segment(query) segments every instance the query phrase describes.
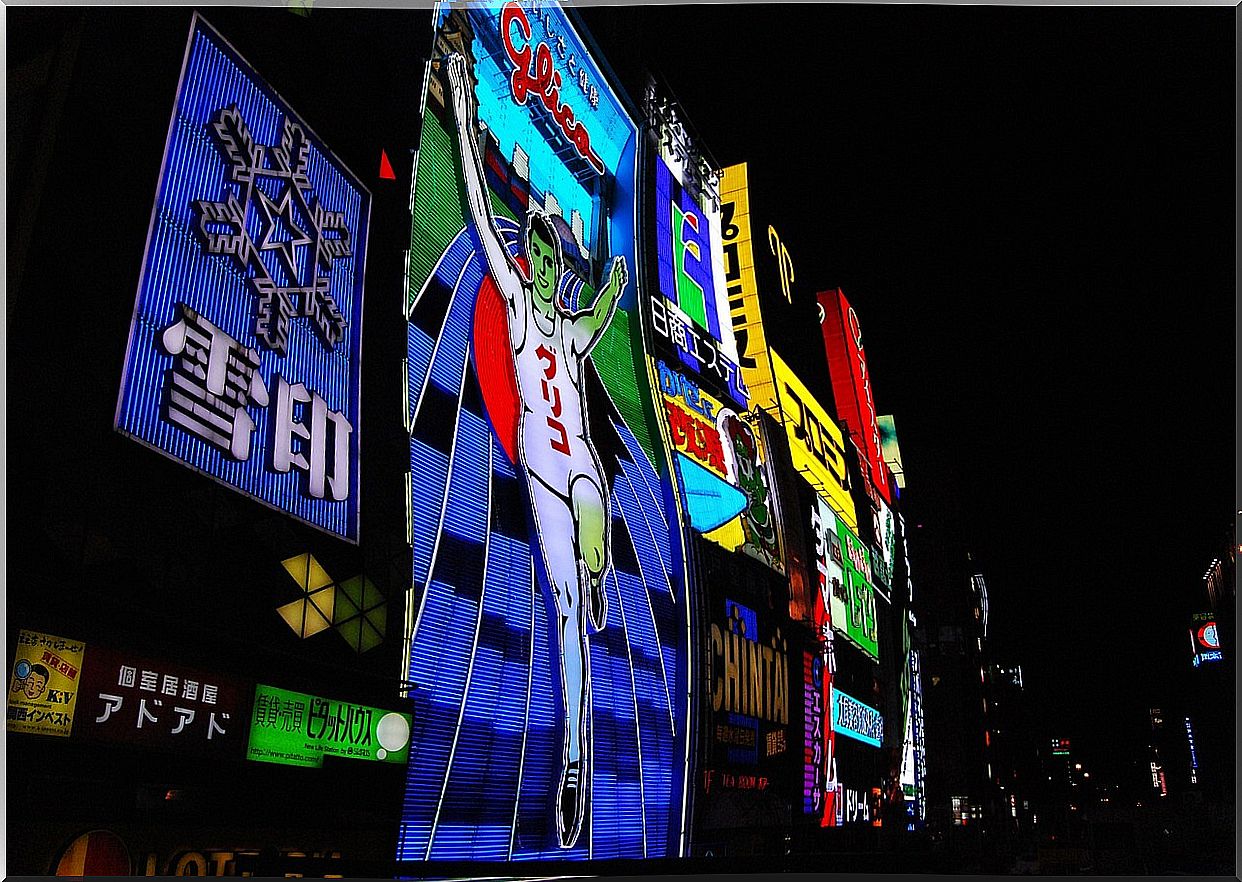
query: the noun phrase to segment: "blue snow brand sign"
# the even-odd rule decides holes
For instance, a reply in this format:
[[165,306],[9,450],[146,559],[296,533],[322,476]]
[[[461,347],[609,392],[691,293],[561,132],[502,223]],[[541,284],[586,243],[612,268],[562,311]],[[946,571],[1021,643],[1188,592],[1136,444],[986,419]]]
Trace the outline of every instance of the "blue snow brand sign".
[[360,359],[363,283],[371,195],[285,103],[221,37],[196,15],[192,27],[164,156],[136,301],[116,419],[117,430],[270,506],[349,541],[358,541]]

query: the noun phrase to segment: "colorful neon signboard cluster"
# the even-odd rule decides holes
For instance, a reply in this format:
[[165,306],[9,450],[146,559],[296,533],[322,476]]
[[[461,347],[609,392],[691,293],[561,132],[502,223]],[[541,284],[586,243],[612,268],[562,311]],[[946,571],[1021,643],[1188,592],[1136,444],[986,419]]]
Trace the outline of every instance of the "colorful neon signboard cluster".
[[737,346],[729,307],[722,253],[720,205],[697,178],[685,187],[684,176],[698,172],[674,109],[663,107],[658,128],[658,149],[650,151],[654,182],[651,213],[653,281],[650,298],[651,342],[671,446],[674,450],[690,526],[729,550],[738,549],[784,573],[779,512],[761,430],[747,413],[750,397],[738,363]]
[[370,194],[298,116],[217,33],[195,16],[170,126],[136,301],[115,421],[117,430],[261,502],[349,541],[358,539],[361,323]]
[[643,352],[636,256],[638,130],[559,4],[510,2],[502,5],[439,4],[413,193],[408,295],[407,422],[410,433],[410,509],[414,588],[405,627],[420,736],[409,766],[397,857],[414,860],[651,857],[681,854],[688,769],[689,616],[682,532],[669,459],[652,404],[661,401],[654,373]]

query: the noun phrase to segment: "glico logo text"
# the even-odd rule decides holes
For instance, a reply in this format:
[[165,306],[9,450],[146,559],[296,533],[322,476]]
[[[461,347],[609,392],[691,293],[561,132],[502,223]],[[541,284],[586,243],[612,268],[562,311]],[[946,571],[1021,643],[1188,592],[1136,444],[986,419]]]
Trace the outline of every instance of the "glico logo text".
[[[518,105],[526,105],[531,92],[537,94],[565,136],[581,155],[601,174],[606,170],[603,163],[591,146],[590,134],[581,122],[576,121],[572,108],[560,101],[561,74],[553,70],[554,62],[552,52],[547,43],[540,41],[532,52],[530,41],[532,30],[526,14],[517,3],[510,0],[503,8],[501,16],[501,31],[507,55],[514,67],[510,79],[513,98]],[[516,22],[524,43],[520,47],[514,44],[513,26]]]

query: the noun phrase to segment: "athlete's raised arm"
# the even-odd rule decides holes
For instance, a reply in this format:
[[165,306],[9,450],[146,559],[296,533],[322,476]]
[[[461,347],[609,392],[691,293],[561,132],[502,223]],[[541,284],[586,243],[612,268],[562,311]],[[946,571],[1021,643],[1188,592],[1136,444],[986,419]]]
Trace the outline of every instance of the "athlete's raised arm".
[[621,296],[628,282],[628,270],[624,256],[619,256],[614,258],[609,269],[608,277],[593,305],[590,309],[577,315],[574,320],[574,329],[575,347],[580,354],[584,355],[590,352],[598,341],[611,320]]
[[472,221],[478,233],[489,270],[511,310],[517,309],[515,299],[520,296],[522,277],[494,225],[489,201],[486,193],[483,167],[474,129],[474,119],[469,100],[470,90],[465,60],[459,53],[451,53],[444,60],[452,108],[456,123],[467,201]]

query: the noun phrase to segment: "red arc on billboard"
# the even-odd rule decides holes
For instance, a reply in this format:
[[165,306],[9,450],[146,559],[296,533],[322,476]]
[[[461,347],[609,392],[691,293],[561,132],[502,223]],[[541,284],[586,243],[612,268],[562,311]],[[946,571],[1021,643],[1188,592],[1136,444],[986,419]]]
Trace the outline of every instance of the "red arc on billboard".
[[851,435],[859,444],[864,454],[872,482],[885,502],[891,505],[889,470],[884,460],[877,418],[858,318],[841,289],[818,292],[817,298],[822,316],[821,326],[838,416],[845,421]]

